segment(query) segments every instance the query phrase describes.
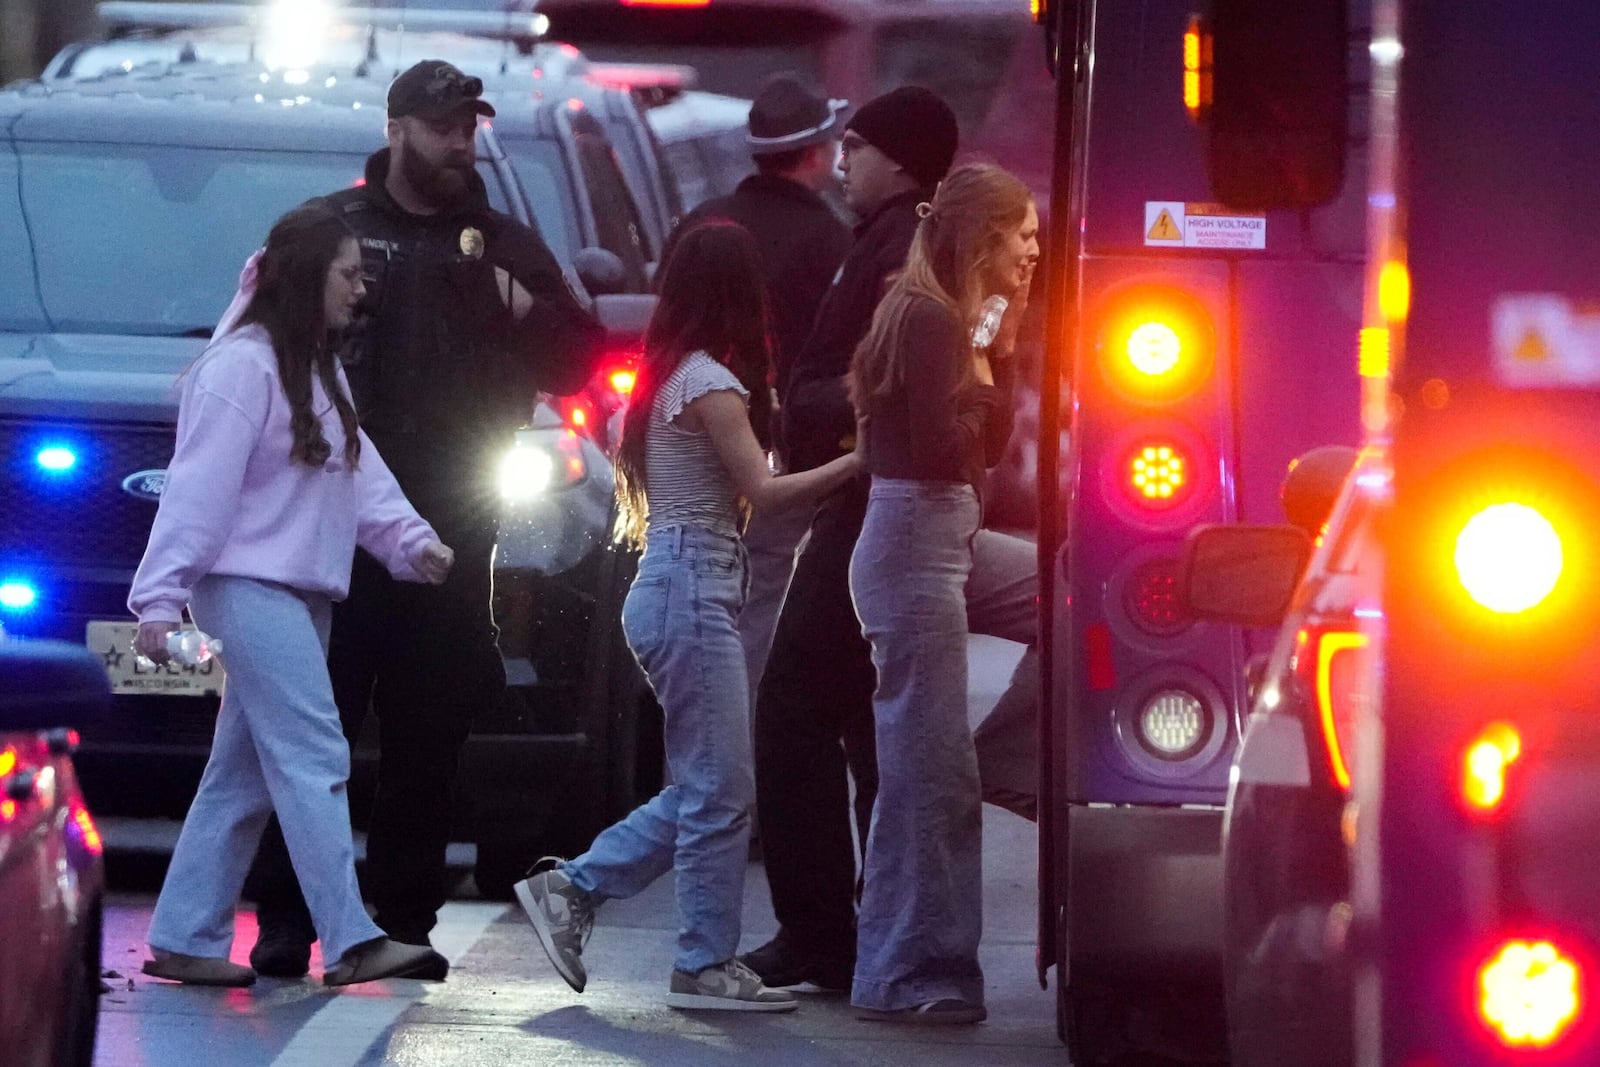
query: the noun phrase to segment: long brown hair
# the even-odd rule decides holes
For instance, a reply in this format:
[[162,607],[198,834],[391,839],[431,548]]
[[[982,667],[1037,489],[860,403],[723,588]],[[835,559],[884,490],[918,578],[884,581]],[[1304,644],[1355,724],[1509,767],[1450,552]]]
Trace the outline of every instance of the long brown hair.
[[645,331],[643,359],[626,414],[616,458],[617,489],[620,508],[618,535],[625,543],[642,544],[648,511],[646,492],[646,439],[650,415],[662,385],[687,355],[702,350],[727,367],[751,393],[750,418],[758,438],[765,440],[770,412],[768,376],[770,357],[767,305],[759,248],[749,233],[738,224],[717,220],[693,226],[677,242],[660,278],[658,303]]
[[316,467],[324,464],[333,451],[312,408],[311,374],[315,373],[338,413],[344,436],[344,459],[351,469],[358,465],[360,450],[356,411],[337,379],[337,362],[325,320],[324,297],[329,272],[344,243],[355,236],[348,224],[326,205],[310,204],[290,210],[273,225],[259,263],[255,293],[240,318],[240,324],[259,323],[269,335],[276,357],[280,379],[290,408],[292,436],[290,459]]
[[[918,210],[922,215],[904,268],[876,309],[870,329],[853,355],[850,379],[851,398],[858,412],[865,412],[870,397],[890,395],[903,388],[915,347],[905,336],[907,312],[917,299],[931,300],[953,311],[967,333],[975,323],[983,300],[985,272],[1009,232],[1022,223],[1032,198],[1027,186],[1008,172],[991,164],[968,164],[953,170],[939,186],[931,202]],[[962,385],[972,376],[971,360],[962,358],[956,380]]]

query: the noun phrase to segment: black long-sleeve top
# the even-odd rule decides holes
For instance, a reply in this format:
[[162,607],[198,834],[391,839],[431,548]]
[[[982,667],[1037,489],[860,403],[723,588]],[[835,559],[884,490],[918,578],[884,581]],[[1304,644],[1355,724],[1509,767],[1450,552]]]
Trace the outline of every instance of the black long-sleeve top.
[[891,395],[871,398],[868,403],[866,466],[871,475],[883,478],[966,482],[981,490],[986,469],[1000,461],[1011,432],[1013,372],[1010,359],[993,361],[995,386],[972,382],[957,390],[960,362],[971,359],[972,349],[967,333],[954,310],[927,298],[916,298],[909,308],[901,342],[909,347],[905,385]]

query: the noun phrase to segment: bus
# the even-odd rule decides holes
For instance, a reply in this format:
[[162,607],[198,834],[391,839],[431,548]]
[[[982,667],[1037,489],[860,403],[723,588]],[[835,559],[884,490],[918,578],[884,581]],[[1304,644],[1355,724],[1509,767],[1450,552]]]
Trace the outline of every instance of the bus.
[[1194,618],[1177,597],[1177,568],[1188,532],[1203,524],[1282,522],[1278,487],[1293,458],[1317,446],[1359,441],[1361,402],[1357,365],[1364,291],[1368,13],[1360,2],[1285,6],[1258,0],[1146,0],[1140,3],[1045,0],[1040,14],[1057,93],[1046,276],[1047,318],[1039,439],[1067,438],[1064,457],[1039,449],[1042,703],[1040,730],[1039,980],[1055,969],[1058,1028],[1076,1064],[1224,1061],[1222,814],[1257,667],[1272,647],[1273,631]]

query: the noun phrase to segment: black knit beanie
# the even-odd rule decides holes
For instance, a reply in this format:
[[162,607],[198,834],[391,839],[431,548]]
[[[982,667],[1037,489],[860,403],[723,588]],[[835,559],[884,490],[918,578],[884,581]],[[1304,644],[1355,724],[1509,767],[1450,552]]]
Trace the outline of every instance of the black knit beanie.
[[939,96],[921,86],[904,86],[870,100],[859,109],[846,126],[907,171],[922,186],[932,186],[943,180],[955,156],[958,142],[957,120],[950,108]]

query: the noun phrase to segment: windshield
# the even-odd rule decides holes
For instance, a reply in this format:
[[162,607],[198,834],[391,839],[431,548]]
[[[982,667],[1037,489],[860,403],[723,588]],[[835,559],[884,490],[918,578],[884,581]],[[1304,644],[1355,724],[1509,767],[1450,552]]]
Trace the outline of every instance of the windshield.
[[[282,213],[312,197],[352,186],[362,178],[366,158],[361,154],[269,151],[97,143],[19,142],[16,155],[0,155],[0,330],[166,336],[207,336],[234,294],[241,266]],[[504,198],[491,171],[481,166],[495,207],[504,211]]]

